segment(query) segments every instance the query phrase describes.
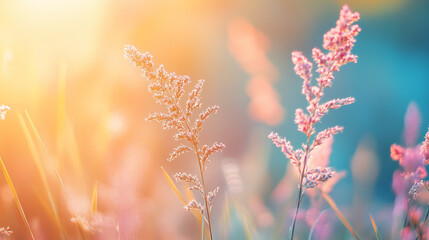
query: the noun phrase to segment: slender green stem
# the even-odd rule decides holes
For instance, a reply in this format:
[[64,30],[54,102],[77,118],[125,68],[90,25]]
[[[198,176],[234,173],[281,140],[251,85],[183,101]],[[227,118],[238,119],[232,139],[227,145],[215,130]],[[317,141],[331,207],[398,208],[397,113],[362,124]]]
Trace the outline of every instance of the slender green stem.
[[302,169],[300,173],[300,177],[299,192],[297,200],[297,204],[296,209],[294,216],[293,222],[291,228],[291,232],[290,239],[292,240],[293,238],[295,229],[296,221],[299,210],[300,205],[302,201],[303,193],[303,181],[305,174],[306,169],[307,161],[309,150],[310,136],[312,135],[308,135],[307,138],[307,142],[306,151],[304,156],[304,160]]

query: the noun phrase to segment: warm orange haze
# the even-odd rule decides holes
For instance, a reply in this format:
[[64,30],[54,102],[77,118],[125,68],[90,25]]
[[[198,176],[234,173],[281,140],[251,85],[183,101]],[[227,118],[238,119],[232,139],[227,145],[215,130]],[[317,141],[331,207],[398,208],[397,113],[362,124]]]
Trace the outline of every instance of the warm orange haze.
[[254,239],[429,239],[427,166],[429,162],[429,71],[429,33],[427,29],[429,4],[424,1],[284,1],[106,0],[4,0],[0,5],[0,239],[16,240],[83,239],[120,240]]

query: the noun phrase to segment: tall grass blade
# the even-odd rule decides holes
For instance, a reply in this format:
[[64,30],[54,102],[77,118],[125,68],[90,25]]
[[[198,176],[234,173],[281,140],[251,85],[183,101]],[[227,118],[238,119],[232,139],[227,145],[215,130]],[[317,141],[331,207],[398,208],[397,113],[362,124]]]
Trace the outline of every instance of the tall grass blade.
[[253,239],[253,236],[255,232],[255,226],[253,225],[251,217],[246,208],[242,207],[239,203],[235,202],[234,202],[232,206],[234,210],[234,211],[237,215],[238,219],[240,220],[242,225],[243,225],[243,229],[246,236],[246,239],[251,240]]
[[25,110],[26,116],[34,135],[36,136],[39,143],[42,148],[47,156],[48,162],[54,170],[55,172],[55,174],[59,183],[63,194],[66,201],[68,201],[68,198],[65,189],[64,184],[61,177],[50,156],[50,155],[47,150],[34,124],[27,111],[28,110]]
[[371,214],[369,214],[373,228],[377,238],[377,240],[382,240],[381,236],[379,232],[376,224]]
[[231,221],[231,214],[232,216],[231,210],[230,201],[228,196],[226,192],[225,194],[225,198],[223,206],[222,215],[222,221],[221,221],[223,228],[223,239],[226,240],[228,236],[229,232],[229,224]]
[[93,215],[97,213],[98,201],[98,189],[97,184],[98,186],[97,181],[96,183],[93,190],[92,201],[91,205],[92,207],[92,213]]
[[80,184],[82,188],[86,191],[86,185],[82,184],[85,177],[83,173],[83,167],[79,152],[77,143],[73,128],[67,116],[66,111],[66,91],[67,69],[67,65],[64,63],[62,63],[59,68],[58,85],[57,113],[57,154],[58,159],[63,159],[65,152],[69,151],[70,156],[73,165],[75,169],[79,175],[76,179]]
[[162,166],[161,169],[170,187],[176,194],[179,198],[184,204],[187,204],[187,202],[182,195],[176,186],[171,178]]
[[341,212],[334,201],[329,195],[324,192],[321,191],[321,194],[334,211],[340,220],[343,224],[348,230],[355,238],[355,239],[360,240],[359,236],[345,217]]
[[[171,178],[162,166],[161,169],[170,187],[176,194],[183,203],[185,206],[187,203],[187,202],[178,189]],[[192,213],[200,224],[202,224],[202,218],[201,214],[194,210],[191,210]]]
[[183,183],[185,194],[187,201],[189,201],[195,199],[195,196],[191,190],[189,190],[189,186],[185,183]]
[[313,235],[317,225],[321,218],[321,216],[327,212],[327,210],[323,210],[316,219],[311,227],[309,235],[308,240],[311,240],[313,237]]
[[65,110],[66,94],[66,84],[67,68],[66,64],[62,63],[59,69],[58,84],[58,88],[57,111],[57,122],[56,120],[57,128],[57,153],[59,157],[63,155],[64,149],[64,138],[65,132],[66,114]]
[[2,168],[4,174],[8,185],[10,189],[11,190],[15,201],[22,218],[26,226],[26,227],[30,234],[32,240],[35,240],[35,238],[32,232],[21,204],[19,199],[15,188],[8,172],[3,161],[0,156],[0,164]]
[[46,172],[42,162],[37,152],[37,149],[35,144],[32,138],[28,128],[24,120],[24,119],[20,113],[18,113],[18,115],[19,121],[23,130],[33,158],[35,162],[42,180],[42,182],[48,196],[48,197],[52,212],[54,216],[55,222],[59,229],[61,233],[62,237],[62,239],[65,239],[65,231],[60,219],[58,212],[57,207],[53,198],[53,196],[49,186]]
[[205,238],[205,222],[206,221],[202,220],[202,224],[200,225],[202,225],[201,230],[201,239],[204,240]]
[[[189,190],[189,186],[185,183],[183,183],[185,194],[187,201],[190,201],[196,199],[195,196],[191,190]],[[207,234],[206,238],[208,238],[210,237],[208,232],[208,228],[207,227],[209,226],[205,225],[205,223],[206,219],[204,217],[204,220],[201,225],[204,225],[204,232],[206,236]],[[192,211],[194,211],[193,209]]]
[[[73,218],[77,216],[72,207],[70,207],[70,198],[69,198],[65,189],[65,186],[61,177],[58,170],[55,165],[41,138],[41,137],[36,128],[32,120],[29,115],[27,110],[25,110],[26,116],[34,135],[36,136],[38,141],[40,145],[44,151],[48,161],[54,171],[59,184],[60,184],[60,188],[67,206],[69,206],[69,210]],[[81,228],[79,224],[77,223],[74,225],[77,227],[79,232],[82,239],[85,239]]]
[[73,166],[75,170],[78,175],[78,179],[76,180],[80,180],[79,185],[80,183],[81,189],[82,187],[86,193],[89,189],[87,189],[87,184],[85,184],[85,181],[86,177],[84,173],[84,169],[79,149],[78,142],[76,138],[75,131],[71,122],[67,117],[66,121],[66,125],[67,135],[69,138],[69,150],[70,158],[72,161]]

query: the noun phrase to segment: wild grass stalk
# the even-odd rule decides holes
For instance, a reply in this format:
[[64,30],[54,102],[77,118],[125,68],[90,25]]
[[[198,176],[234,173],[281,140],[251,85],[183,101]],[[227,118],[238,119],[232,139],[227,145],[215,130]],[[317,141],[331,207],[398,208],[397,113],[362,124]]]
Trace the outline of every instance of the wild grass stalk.
[[152,56],[148,53],[141,53],[133,46],[125,46],[125,57],[129,59],[135,66],[143,72],[143,76],[150,82],[149,89],[158,104],[162,104],[167,106],[167,112],[155,113],[149,116],[146,120],[151,121],[157,121],[161,123],[164,129],[176,129],[177,133],[174,137],[176,141],[183,141],[170,155],[168,161],[172,161],[185,152],[192,151],[195,153],[200,177],[186,173],[176,173],[175,176],[177,182],[184,182],[188,184],[189,189],[199,192],[204,201],[204,205],[195,199],[189,201],[185,207],[186,210],[197,210],[205,220],[208,226],[210,239],[213,239],[212,226],[212,220],[210,214],[212,207],[213,199],[219,191],[219,186],[212,191],[208,192],[205,182],[205,172],[210,161],[209,158],[212,154],[220,151],[226,146],[221,143],[215,143],[210,146],[206,145],[200,146],[200,142],[199,135],[205,121],[209,116],[217,112],[219,107],[215,105],[208,108],[199,114],[195,121],[192,120],[194,111],[202,106],[200,97],[202,89],[205,80],[199,80],[192,91],[189,93],[188,98],[185,104],[181,104],[180,101],[185,92],[185,87],[191,82],[189,76],[179,76],[174,73],[167,72],[161,64],[156,70],[152,61]]
[[1,167],[9,187],[12,193],[14,199],[19,211],[21,216],[30,235],[32,240],[35,240],[35,238],[28,221],[26,215],[24,211],[17,193],[14,185],[10,176],[2,159],[0,157],[0,167]]
[[25,122],[23,116],[19,113],[18,115],[19,121],[23,130],[32,156],[35,162],[41,178],[43,185],[48,196],[49,202],[55,223],[58,227],[60,231],[61,235],[61,239],[66,239],[65,233],[65,229],[60,219],[57,205],[54,199],[53,194],[50,188],[48,181],[48,177],[46,172],[45,167],[40,158],[37,150],[36,145],[31,136],[30,131]]
[[[46,148],[38,131],[27,110],[25,110],[25,115],[33,134],[36,139],[33,143],[33,139],[31,136],[28,140],[32,142],[33,146],[37,141],[40,148],[41,148],[44,153],[47,160],[48,165],[54,170],[56,179],[57,179],[63,198],[67,206],[69,206],[69,210],[72,217],[72,219],[76,218],[77,216],[73,207],[70,207],[70,204],[71,201],[69,195],[67,194],[65,186],[61,176],[50,155]],[[76,228],[77,228],[80,235],[81,239],[85,240],[85,239],[82,228],[79,224],[75,223]]]
[[357,62],[357,55],[350,54],[355,42],[355,38],[361,30],[359,26],[353,23],[360,19],[359,13],[351,11],[347,5],[344,5],[340,12],[340,16],[336,23],[336,27],[333,28],[324,35],[323,47],[329,52],[325,54],[319,48],[313,48],[312,53],[313,60],[318,66],[316,72],[320,73],[317,79],[317,85],[311,85],[312,71],[313,64],[300,52],[296,51],[292,52],[292,60],[295,66],[294,71],[303,79],[302,92],[308,103],[306,114],[303,109],[296,109],[295,116],[295,122],[298,126],[298,130],[302,132],[306,135],[306,142],[302,145],[302,149],[294,150],[290,142],[284,138],[280,138],[278,134],[273,132],[268,136],[276,146],[280,148],[285,155],[297,169],[299,173],[299,189],[296,204],[295,212],[290,232],[290,239],[293,239],[298,212],[306,189],[317,187],[320,182],[325,182],[332,177],[335,173],[330,167],[318,167],[309,169],[307,164],[312,152],[315,147],[320,145],[335,134],[342,132],[343,127],[336,126],[321,131],[315,135],[316,131],[314,125],[331,109],[336,109],[344,105],[350,104],[354,102],[354,98],[350,97],[339,99],[334,99],[321,104],[321,99],[324,94],[324,89],[332,86],[333,72],[338,71],[341,66],[351,62]]

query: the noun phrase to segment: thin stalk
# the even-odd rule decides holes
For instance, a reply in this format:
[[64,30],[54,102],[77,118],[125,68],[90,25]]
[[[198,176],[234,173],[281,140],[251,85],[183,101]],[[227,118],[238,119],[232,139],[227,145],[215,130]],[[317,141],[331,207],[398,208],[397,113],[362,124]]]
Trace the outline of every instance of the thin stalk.
[[345,217],[341,212],[337,206],[334,200],[326,193],[322,191],[320,191],[321,194],[326,201],[331,207],[334,211],[340,220],[348,230],[355,238],[356,240],[360,240],[360,238],[359,236]]
[[297,217],[300,205],[302,201],[303,193],[303,181],[305,173],[307,161],[307,159],[309,151],[310,135],[308,135],[307,142],[306,153],[305,151],[303,166],[300,177],[299,192],[298,196],[296,209],[293,220],[290,238],[291,240],[293,239],[296,222]]
[[51,209],[54,215],[55,222],[59,228],[61,235],[61,239],[66,239],[65,232],[64,228],[60,220],[58,212],[57,207],[53,198],[53,195],[50,188],[49,187],[47,176],[44,166],[37,152],[36,146],[30,134],[30,132],[24,120],[24,119],[20,113],[18,113],[19,120],[23,129],[25,135],[31,152],[34,159],[37,167],[39,171],[42,181],[43,184],[47,193]]
[[[192,143],[195,149],[195,154],[196,152],[200,172],[204,198],[206,209],[207,221],[209,229],[210,236],[210,240],[213,240],[210,215],[210,210],[208,206],[208,201],[206,192],[205,187],[204,177],[203,170],[201,164],[201,158],[199,152],[198,144],[197,143],[193,141]],[[190,120],[188,116],[184,114],[176,98],[172,95],[168,89],[168,87],[166,87],[166,91],[168,95],[169,95],[173,102],[178,108],[181,115],[186,118],[185,125],[189,132],[191,132],[191,128],[189,125]]]
[[[314,124],[315,123],[310,123],[309,130],[309,131],[311,131],[306,133],[307,137],[307,141],[306,150],[302,167],[302,170],[298,164],[298,169],[300,172],[300,176],[299,193],[297,201],[297,205],[294,217],[293,223],[291,228],[292,228],[290,237],[291,240],[293,239],[296,222],[297,216],[302,199],[303,191],[303,180],[305,175],[307,164],[307,160],[309,152],[313,149],[310,146],[310,139],[313,134],[314,128],[313,130]],[[309,116],[310,120],[311,120],[315,111],[315,109],[313,109],[310,113],[309,111]],[[319,85],[321,93],[322,92],[323,92],[324,87]],[[316,98],[317,104],[319,103],[320,99],[321,98]]]
[[[37,138],[46,155],[49,164],[50,164],[54,171],[58,181],[59,182],[61,191],[66,202],[66,206],[70,206],[70,199],[66,193],[64,184],[58,170],[54,164],[51,157],[44,144],[41,137],[36,128],[36,127],[33,122],[29,115],[27,110],[25,110],[26,115],[34,134]],[[86,239],[80,226],[77,222],[75,225],[78,229],[81,237],[81,239]],[[70,211],[73,218],[76,218],[77,215],[72,207],[70,207]]]
[[210,235],[210,240],[212,240],[213,239],[212,232],[210,214],[210,209],[209,209],[207,196],[205,188],[204,177],[203,170],[201,164],[200,155],[198,149],[198,147],[196,143],[194,143],[194,145],[197,155],[201,177],[202,186],[203,188],[204,198],[206,209],[207,218]]
[[0,157],[0,165],[2,169],[7,182],[10,189],[14,198],[16,204],[18,208],[20,214],[31,237],[32,240],[35,240],[35,238],[32,231],[29,223],[27,219],[22,206],[18,197],[18,195],[12,181],[4,163],[2,159]]

